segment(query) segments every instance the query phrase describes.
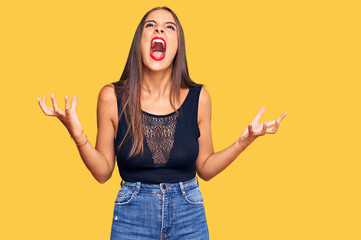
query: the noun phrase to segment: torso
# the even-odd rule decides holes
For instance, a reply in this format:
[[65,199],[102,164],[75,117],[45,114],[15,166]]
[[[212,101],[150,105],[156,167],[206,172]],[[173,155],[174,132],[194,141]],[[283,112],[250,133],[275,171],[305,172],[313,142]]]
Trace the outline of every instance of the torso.
[[[165,100],[161,100],[157,101],[157,102],[146,99],[147,100],[141,100],[142,111],[144,111],[152,114],[161,115],[165,115],[174,112],[174,109],[172,108],[168,98]],[[178,109],[180,108],[187,96],[189,91],[189,88],[181,88],[180,91],[180,102],[176,102],[175,104],[175,108]],[[114,132],[114,140],[116,137],[118,125],[118,114],[116,110],[112,115],[112,119],[111,120],[115,131]],[[114,94],[114,99],[113,104],[115,104],[115,107],[111,108],[118,110],[117,107],[117,100],[116,95],[114,90],[113,94]],[[114,89],[114,85],[110,84],[113,88]]]

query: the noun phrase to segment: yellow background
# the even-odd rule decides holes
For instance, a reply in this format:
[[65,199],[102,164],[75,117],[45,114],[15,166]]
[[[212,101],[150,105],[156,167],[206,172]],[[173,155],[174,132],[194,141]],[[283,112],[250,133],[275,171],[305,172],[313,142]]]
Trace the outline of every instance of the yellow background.
[[263,105],[267,108],[260,122],[274,120],[284,112],[289,111],[276,135],[267,135],[256,140],[224,171],[208,182],[200,180],[200,187],[203,194],[211,240],[236,239],[252,240],[265,239],[361,239],[360,178],[360,5],[357,1],[193,1],[178,0],[158,1],[2,1],[0,8],[1,36],[0,40],[1,70],[1,164],[0,173],[1,191],[0,206],[1,224],[0,239],[109,239],[114,202],[121,180],[116,166],[112,178],[103,185],[98,183],[84,165],[74,144],[65,128],[58,119],[44,116],[35,98],[47,96],[47,105],[51,107],[50,94],[55,93],[60,107],[64,108],[64,95],[78,97],[78,115],[90,142],[94,146],[97,132],[96,111],[98,93],[103,86],[120,79],[136,27],[144,14],[152,7],[165,5],[176,11],[185,32],[187,53],[190,75],[195,82],[204,83],[212,98],[212,129],[215,152],[222,150],[234,142]]

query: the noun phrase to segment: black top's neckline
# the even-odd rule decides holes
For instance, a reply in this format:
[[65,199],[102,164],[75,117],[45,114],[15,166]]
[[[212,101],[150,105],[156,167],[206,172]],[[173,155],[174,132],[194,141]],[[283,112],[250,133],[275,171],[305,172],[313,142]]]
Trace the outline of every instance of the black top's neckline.
[[177,111],[172,112],[168,114],[162,115],[158,115],[146,112],[146,111],[141,110],[142,112],[143,113],[149,116],[154,117],[166,117],[170,116],[174,114],[182,108],[185,104],[185,103],[189,97],[191,89],[191,87],[189,87],[189,90],[186,97],[181,105],[177,110]]

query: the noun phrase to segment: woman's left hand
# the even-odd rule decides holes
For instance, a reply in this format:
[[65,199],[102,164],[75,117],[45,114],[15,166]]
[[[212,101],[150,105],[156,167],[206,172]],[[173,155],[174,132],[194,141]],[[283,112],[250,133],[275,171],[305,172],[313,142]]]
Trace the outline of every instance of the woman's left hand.
[[[259,111],[256,116],[250,124],[246,127],[238,141],[242,142],[251,143],[258,137],[267,134],[275,134],[277,131],[279,127],[280,122],[287,114],[287,112],[284,113],[279,117],[275,120],[267,123],[267,122],[260,124],[259,121],[265,110],[263,106]],[[273,126],[275,127],[271,128],[269,128]]]

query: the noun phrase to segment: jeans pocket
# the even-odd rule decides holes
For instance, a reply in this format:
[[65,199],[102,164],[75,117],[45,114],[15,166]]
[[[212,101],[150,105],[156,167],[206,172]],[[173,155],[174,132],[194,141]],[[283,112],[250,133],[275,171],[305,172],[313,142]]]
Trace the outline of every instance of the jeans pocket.
[[122,186],[118,193],[118,194],[115,201],[115,206],[120,206],[130,204],[135,198],[137,194],[136,190],[134,190],[124,186]]
[[199,186],[188,189],[185,189],[185,195],[183,195],[183,198],[187,204],[191,205],[200,206],[198,205],[203,205],[203,198],[201,192],[199,188]]

